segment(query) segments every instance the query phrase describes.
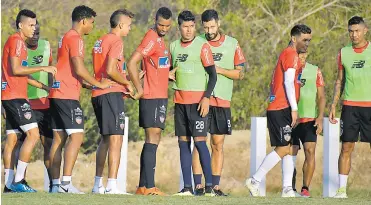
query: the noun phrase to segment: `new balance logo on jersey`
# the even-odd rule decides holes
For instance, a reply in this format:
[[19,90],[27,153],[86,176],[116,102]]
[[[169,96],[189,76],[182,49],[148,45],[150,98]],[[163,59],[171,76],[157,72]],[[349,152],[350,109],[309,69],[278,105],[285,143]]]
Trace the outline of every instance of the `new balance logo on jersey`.
[[188,54],[178,54],[177,59],[177,61],[181,62],[185,62],[187,60],[188,56]]
[[222,53],[215,53],[211,54],[213,55],[213,60],[216,61],[220,61],[222,59],[223,55]]
[[40,56],[34,56],[32,60],[32,65],[37,64],[41,64],[43,61],[43,55],[38,55]]
[[352,68],[363,68],[365,63],[365,61],[363,60],[358,60],[360,61],[356,60],[356,62],[355,60],[352,66]]

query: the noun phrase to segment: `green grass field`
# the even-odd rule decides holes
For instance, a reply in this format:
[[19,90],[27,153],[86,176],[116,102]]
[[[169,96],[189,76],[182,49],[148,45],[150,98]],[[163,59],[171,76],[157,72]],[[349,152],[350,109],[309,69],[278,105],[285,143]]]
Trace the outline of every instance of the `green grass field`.
[[122,205],[127,204],[143,205],[150,204],[179,205],[185,204],[188,205],[212,205],[221,204],[226,205],[249,204],[312,204],[310,205],[333,204],[339,205],[346,204],[360,205],[363,204],[371,204],[371,190],[360,190],[356,191],[350,191],[348,194],[349,199],[313,198],[306,199],[300,198],[289,199],[285,198],[280,198],[278,193],[276,194],[269,194],[269,197],[261,198],[254,198],[246,196],[212,197],[177,197],[173,196],[165,197],[157,197],[151,196],[147,197],[141,196],[131,196],[109,195],[98,195],[88,194],[82,195],[60,194],[34,193],[35,194],[1,194],[1,205],[39,205],[43,204],[62,205],[91,205],[106,204],[111,205],[118,204]]

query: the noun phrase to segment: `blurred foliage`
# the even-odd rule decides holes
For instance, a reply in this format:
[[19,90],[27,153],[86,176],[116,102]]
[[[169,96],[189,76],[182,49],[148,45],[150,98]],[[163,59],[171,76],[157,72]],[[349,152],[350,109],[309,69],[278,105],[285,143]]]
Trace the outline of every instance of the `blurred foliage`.
[[[357,15],[364,17],[367,23],[371,23],[371,2],[362,0],[284,0],[280,1],[264,0],[154,0],[128,1],[110,0],[100,1],[86,0],[72,1],[44,0],[36,1],[2,0],[2,21],[1,41],[2,48],[8,36],[15,32],[15,19],[19,10],[25,8],[33,10],[36,14],[41,26],[41,37],[49,40],[53,49],[54,65],[56,61],[57,44],[61,36],[71,28],[71,12],[75,6],[83,4],[93,8],[97,13],[95,28],[91,34],[84,37],[86,53],[85,65],[92,73],[92,63],[91,50],[95,41],[109,30],[109,18],[114,9],[125,8],[136,14],[130,34],[124,39],[125,43],[124,53],[127,60],[139,44],[146,31],[153,24],[155,13],[160,6],[167,6],[173,11],[173,19],[172,28],[166,38],[168,44],[172,41],[181,37],[177,28],[177,16],[180,11],[186,9],[193,11],[196,16],[197,29],[199,33],[203,32],[200,23],[200,15],[204,10],[212,8],[219,12],[222,32],[238,39],[246,57],[249,67],[244,80],[235,82],[232,103],[233,129],[249,129],[251,116],[265,116],[271,76],[279,54],[287,45],[289,41],[289,32],[293,25],[300,23],[308,24],[313,30],[313,37],[310,47],[308,61],[319,66],[322,70],[326,84],[326,94],[328,104],[332,99],[333,85],[337,72],[336,57],[339,49],[350,42],[347,31],[347,22],[350,17]],[[90,91],[83,90],[80,100],[87,119],[85,127],[86,131],[82,152],[87,153],[95,151],[99,138],[97,122],[91,105]],[[126,114],[130,117],[129,140],[142,140],[144,136],[144,131],[138,127],[138,101],[125,100]],[[172,101],[173,91],[169,88],[169,104],[166,127],[163,136],[174,136],[173,109],[174,105]],[[367,39],[371,40],[369,31]],[[339,115],[340,105],[337,114]]]

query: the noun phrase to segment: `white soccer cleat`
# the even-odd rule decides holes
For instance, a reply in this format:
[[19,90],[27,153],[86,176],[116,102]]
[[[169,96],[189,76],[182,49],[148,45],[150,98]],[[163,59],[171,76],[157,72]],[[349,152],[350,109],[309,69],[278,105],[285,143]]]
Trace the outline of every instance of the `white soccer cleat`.
[[92,190],[92,193],[95,194],[105,194],[105,188],[102,186],[96,187],[98,186],[94,186]]
[[252,178],[248,178],[245,183],[245,186],[249,189],[250,193],[253,197],[259,197],[260,195],[259,187],[260,183],[254,179]]
[[336,195],[332,198],[344,198],[342,199],[349,198],[347,196],[346,189],[347,188],[343,187],[338,189]]
[[110,194],[125,195],[132,195],[132,194],[124,192],[119,191],[117,188],[115,189],[108,189],[110,190],[106,189],[105,192],[105,194]]
[[286,198],[295,198],[296,196],[295,192],[292,187],[284,187],[282,191],[281,197]]
[[60,193],[64,193],[79,194],[85,194],[85,193],[80,191],[70,183],[71,184],[63,185],[61,184],[59,187],[58,192]]

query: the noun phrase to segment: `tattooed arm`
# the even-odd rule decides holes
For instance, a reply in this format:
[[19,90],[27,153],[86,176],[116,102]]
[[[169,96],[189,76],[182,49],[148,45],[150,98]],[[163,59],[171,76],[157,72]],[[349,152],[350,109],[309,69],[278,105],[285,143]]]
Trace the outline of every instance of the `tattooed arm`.
[[333,99],[330,108],[329,118],[330,122],[334,124],[337,123],[337,120],[335,120],[336,114],[335,116],[336,107],[344,89],[345,82],[344,79],[344,69],[339,69],[337,79],[335,83]]

